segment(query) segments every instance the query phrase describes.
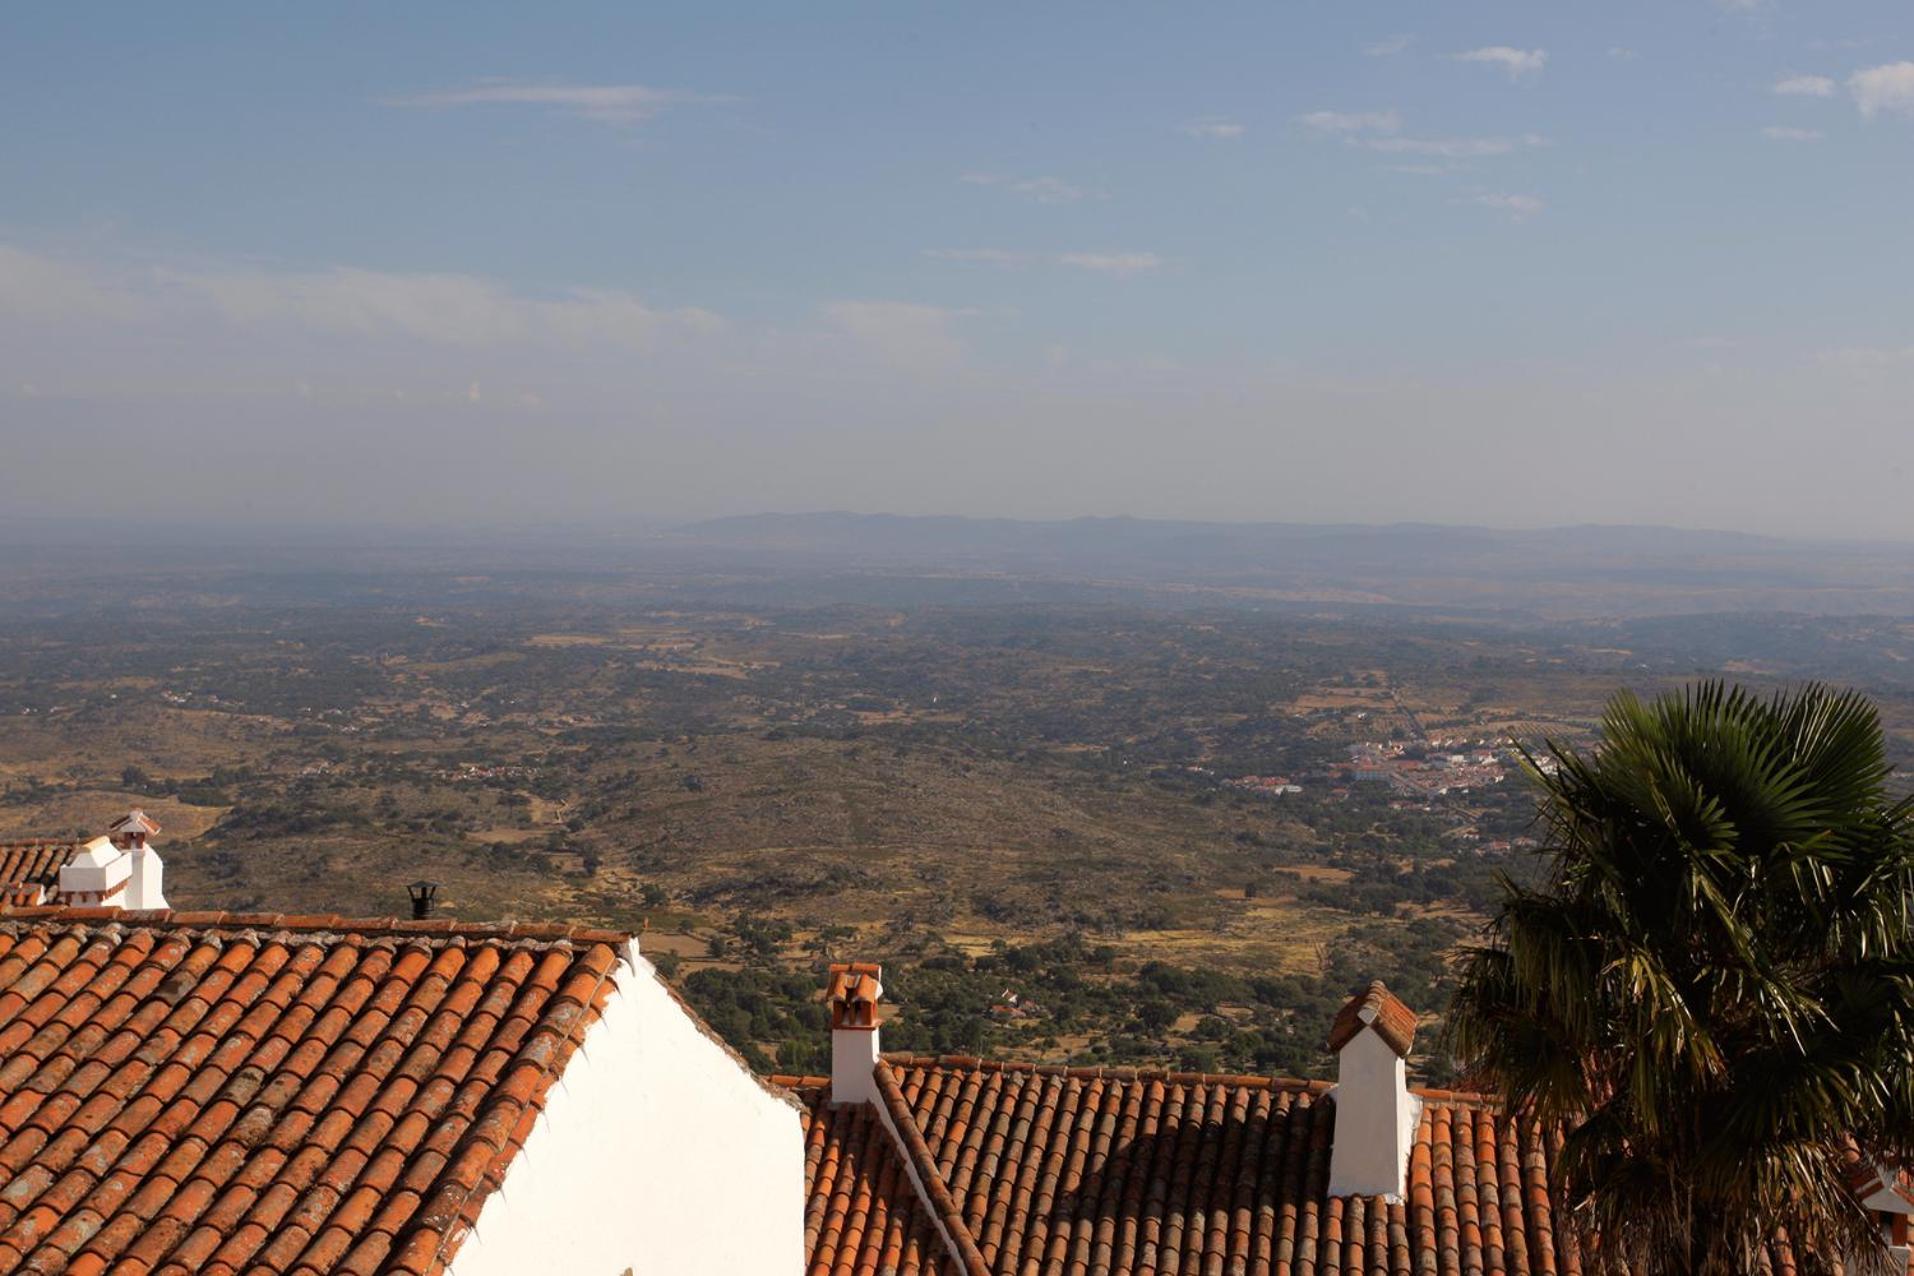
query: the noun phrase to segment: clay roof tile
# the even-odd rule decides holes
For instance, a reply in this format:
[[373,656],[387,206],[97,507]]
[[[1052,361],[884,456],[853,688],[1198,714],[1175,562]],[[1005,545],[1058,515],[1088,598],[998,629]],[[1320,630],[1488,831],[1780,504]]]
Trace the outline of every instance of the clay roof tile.
[[1370,1028],[1401,1057],[1407,1057],[1412,1047],[1417,1024],[1417,1015],[1379,980],[1373,982],[1361,993],[1350,999],[1337,1014],[1330,1030],[1327,1047],[1332,1052],[1339,1051],[1366,1028]]
[[1308,1272],[1398,1276],[1427,1272],[1580,1272],[1580,1253],[1567,1228],[1556,1225],[1547,1183],[1556,1150],[1522,1138],[1485,1096],[1425,1091],[1406,1201],[1328,1196],[1328,1171],[1336,1110],[1322,1082],[1104,1067],[1062,1067],[890,1054],[877,1071],[882,1108],[832,1106],[824,1077],[778,1077],[807,1103],[807,1271],[892,1273],[896,1276],[1137,1276],[1150,1271],[1226,1271],[1258,1276]]
[[270,913],[148,912],[36,908],[0,911],[0,1081],[0,1269],[24,1263],[77,1271],[227,1271],[251,1267],[318,1272],[442,1271],[519,1146],[517,1140],[604,1005],[627,935],[549,926],[482,927]]

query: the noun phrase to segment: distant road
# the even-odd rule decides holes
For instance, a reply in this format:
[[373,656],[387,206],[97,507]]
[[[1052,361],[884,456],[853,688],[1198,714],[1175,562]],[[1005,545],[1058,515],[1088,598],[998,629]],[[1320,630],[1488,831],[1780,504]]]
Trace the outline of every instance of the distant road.
[[1407,719],[1420,741],[1426,744],[1430,739],[1429,734],[1417,714],[1401,698],[1395,688],[1391,686],[1389,694],[1398,711]]

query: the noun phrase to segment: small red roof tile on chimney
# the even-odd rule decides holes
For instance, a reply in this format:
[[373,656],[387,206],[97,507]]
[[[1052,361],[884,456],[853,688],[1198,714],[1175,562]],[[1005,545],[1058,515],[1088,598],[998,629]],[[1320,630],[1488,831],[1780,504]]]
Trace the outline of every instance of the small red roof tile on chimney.
[[141,809],[135,808],[112,822],[108,827],[110,833],[138,833],[150,836],[158,834],[161,830],[159,825]]
[[881,966],[874,963],[836,963],[830,966],[826,995],[834,1029],[873,1029],[877,1027],[877,1007],[882,995]]
[[1410,1052],[1418,1022],[1415,1012],[1388,990],[1382,981],[1378,980],[1343,1006],[1332,1023],[1327,1045],[1331,1052],[1339,1051],[1366,1027],[1371,1028],[1401,1057],[1406,1058]]

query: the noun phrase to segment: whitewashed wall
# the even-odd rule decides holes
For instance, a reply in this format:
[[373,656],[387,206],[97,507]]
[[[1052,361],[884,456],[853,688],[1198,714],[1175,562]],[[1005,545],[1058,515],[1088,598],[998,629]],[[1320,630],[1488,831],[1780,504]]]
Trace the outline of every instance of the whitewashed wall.
[[1421,1101],[1407,1090],[1406,1062],[1370,1027],[1358,1032],[1340,1051],[1338,1084],[1328,1093],[1336,1107],[1328,1191],[1331,1196],[1378,1195],[1397,1203],[1406,1197],[1409,1164],[1420,1125]]
[[163,892],[163,863],[158,852],[150,847],[131,850],[129,856],[130,869],[124,904],[127,909],[165,909],[169,907]]
[[452,1261],[451,1276],[521,1276],[529,1272],[560,1272],[582,1276],[662,1276],[666,1273],[795,1276],[803,1269],[804,1149],[799,1110],[761,1086],[680,1008],[633,945],[614,974],[619,989],[552,1092],[540,1123]]

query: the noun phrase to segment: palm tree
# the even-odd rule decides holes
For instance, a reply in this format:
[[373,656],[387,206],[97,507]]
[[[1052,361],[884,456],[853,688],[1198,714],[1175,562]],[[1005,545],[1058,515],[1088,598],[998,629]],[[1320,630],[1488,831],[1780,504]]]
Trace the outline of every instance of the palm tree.
[[1881,1234],[1849,1186],[1859,1164],[1914,1165],[1914,936],[1909,935],[1914,862],[1909,803],[1890,799],[1884,738],[1875,710],[1863,697],[1815,686],[1767,699],[1709,682],[1646,703],[1623,693],[1607,706],[1600,745],[1586,755],[1555,747],[1527,762],[1539,789],[1546,879],[1538,888],[1503,879],[1501,904],[1482,944],[1463,953],[1448,1032],[1461,1064],[1504,1093],[1516,1118],[1561,1135],[1555,1186],[1591,1248],[1594,1270],[1684,1276],[1730,1276],[1762,1269],[1762,1253],[1784,1236],[1803,1272],[1886,1260]]

